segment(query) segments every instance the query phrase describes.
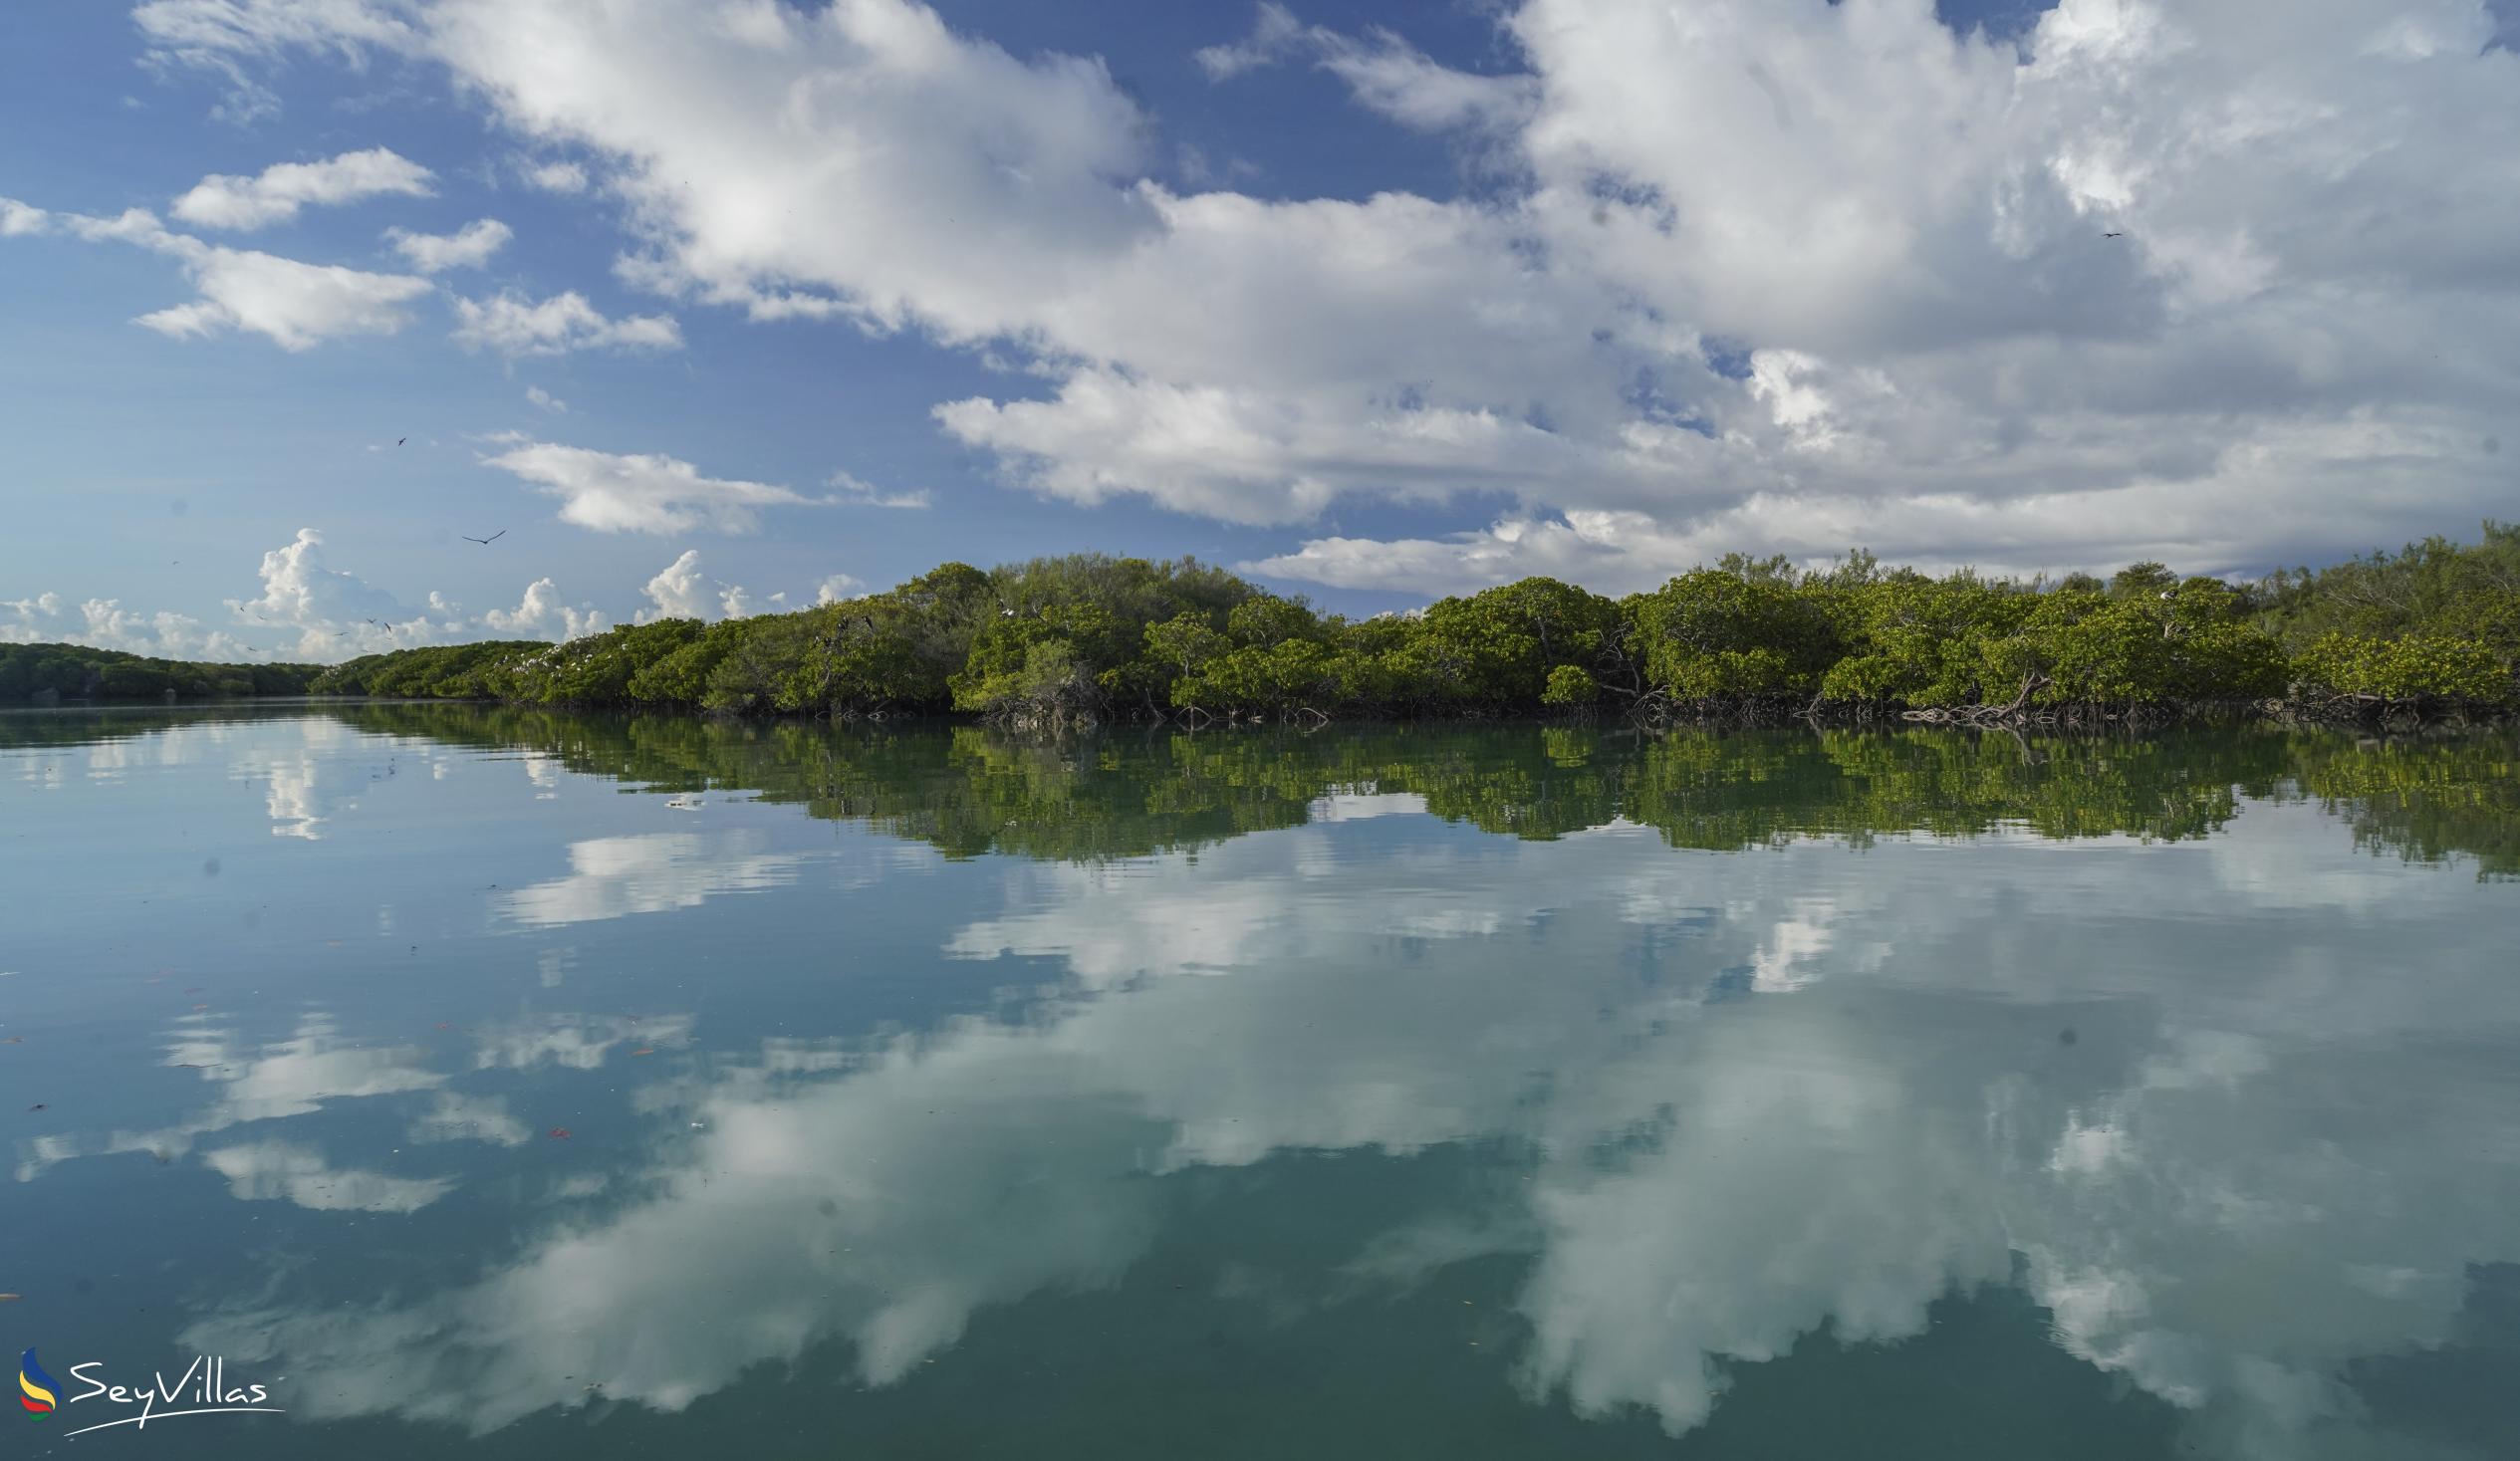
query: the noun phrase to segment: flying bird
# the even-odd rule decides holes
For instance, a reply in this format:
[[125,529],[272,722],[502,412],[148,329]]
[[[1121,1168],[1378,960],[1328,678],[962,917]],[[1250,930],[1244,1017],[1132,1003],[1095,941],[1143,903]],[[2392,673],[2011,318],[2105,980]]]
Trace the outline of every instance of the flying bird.
[[504,535],[505,530],[501,530],[487,538],[474,538],[467,535],[460,535],[467,541],[485,545]]
[[397,447],[401,446],[407,441],[407,437],[403,438],[398,438],[396,443]]
[[2104,233],[2104,238],[2117,238],[2125,236],[2123,231],[2110,231]]

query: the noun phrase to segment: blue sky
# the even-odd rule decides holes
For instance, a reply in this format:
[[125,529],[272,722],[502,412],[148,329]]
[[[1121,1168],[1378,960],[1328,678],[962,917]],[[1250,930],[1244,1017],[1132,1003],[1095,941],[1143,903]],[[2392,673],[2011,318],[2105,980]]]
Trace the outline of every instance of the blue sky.
[[755,611],[887,585],[936,564],[1085,549],[1217,560],[1342,609],[1377,610],[1538,572],[1625,592],[1734,548],[1816,559],[1857,543],[1901,560],[2032,573],[2163,557],[2188,570],[2253,573],[2511,515],[2520,438],[2520,77],[2500,13],[2472,0],[2320,0],[2316,23],[2257,4],[1877,0],[1410,0],[1311,11],[1244,4],[471,0],[20,0],[0,60],[0,638],[73,638],[153,652],[302,657],[504,633],[555,635],[653,613]]

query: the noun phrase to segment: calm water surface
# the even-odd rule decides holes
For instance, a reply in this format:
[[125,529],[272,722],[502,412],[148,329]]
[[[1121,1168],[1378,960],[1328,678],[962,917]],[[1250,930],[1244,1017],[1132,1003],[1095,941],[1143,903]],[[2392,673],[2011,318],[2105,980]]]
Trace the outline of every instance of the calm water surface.
[[[303,1457],[1063,1457],[2484,1458],[2520,1456],[2520,763],[2509,736],[2407,744],[2259,731],[2128,742],[1903,735],[1638,736],[1537,727],[1145,737],[1034,746],[965,729],[862,732],[387,705],[283,712],[0,714],[0,1332],[58,1380],[58,1414],[3,1421],[12,1454]],[[136,1412],[70,1379],[169,1383],[198,1354],[287,1409],[67,1433]]]

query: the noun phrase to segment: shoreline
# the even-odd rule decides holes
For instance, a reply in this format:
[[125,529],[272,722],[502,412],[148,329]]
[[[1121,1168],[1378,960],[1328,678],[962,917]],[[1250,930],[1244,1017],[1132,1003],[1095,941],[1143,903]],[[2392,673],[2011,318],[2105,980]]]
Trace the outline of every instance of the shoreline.
[[67,699],[55,704],[0,704],[0,713],[52,714],[352,706],[457,706],[663,717],[730,724],[811,724],[903,727],[983,727],[1016,733],[1058,734],[1167,728],[1195,733],[1290,728],[1307,731],[1337,726],[1624,726],[1646,732],[1666,729],[1771,730],[1798,727],[1891,731],[1928,729],[2107,733],[2240,725],[2358,728],[2386,732],[2485,729],[2520,723],[2520,706],[2392,701],[2362,697],[2004,707],[1802,701],[1795,697],[1762,697],[1657,706],[1645,713],[1530,706],[1403,713],[1204,713],[1191,708],[1167,714],[1070,715],[1055,720],[932,709],[839,713],[708,708],[679,704],[554,701],[486,696],[315,694],[207,699]]

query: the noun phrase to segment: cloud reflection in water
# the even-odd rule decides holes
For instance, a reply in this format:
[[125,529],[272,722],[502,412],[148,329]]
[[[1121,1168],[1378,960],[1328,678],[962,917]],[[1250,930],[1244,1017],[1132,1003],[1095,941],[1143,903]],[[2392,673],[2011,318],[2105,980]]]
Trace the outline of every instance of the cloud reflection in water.
[[[1936,1298],[2020,1276],[2069,1351],[2187,1410],[2194,1444],[2242,1458],[2387,1449],[2341,1382],[2347,1362],[2440,1341],[2453,1331],[2472,1264],[2520,1257],[2520,1151],[2506,1133],[2520,1078],[2478,1035],[2515,1036],[2506,967],[2514,920],[2468,879],[2370,863],[2315,810],[2261,806],[2215,841],[2171,846],[2005,837],[1851,852],[1822,842],[1749,856],[1674,855],[1624,825],[1531,845],[1452,832],[1362,850],[1338,824],[1259,834],[1202,851],[1102,866],[1004,863],[1007,906],[940,939],[956,957],[1057,960],[1070,982],[1016,1013],[859,1045],[778,1041],[759,1058],[657,1079],[641,1097],[660,1125],[624,1206],[559,1219],[473,1285],[378,1311],[228,1313],[190,1337],[238,1357],[328,1356],[317,1414],[404,1413],[488,1429],[583,1396],[564,1376],[601,1375],[606,1395],[670,1410],[827,1339],[846,1340],[867,1383],[889,1383],[954,1342],[979,1311],[1035,1293],[1109,1284],[1146,1250],[1164,1218],[1163,1176],[1322,1149],[1403,1154],[1475,1139],[1530,1164],[1497,1211],[1455,1213],[1448,1245],[1365,1234],[1358,1270],[1392,1277],[1494,1243],[1523,1261],[1521,1382],[1597,1415],[1639,1404],[1682,1433],[1720,1404],[1731,1362],[1774,1357],[1825,1325],[1849,1341],[1914,1336]],[[771,884],[787,872],[779,858],[674,833],[574,859],[573,892],[520,895],[520,908],[686,906],[714,886]],[[2370,895],[2320,905],[2265,893],[2348,863]]]

